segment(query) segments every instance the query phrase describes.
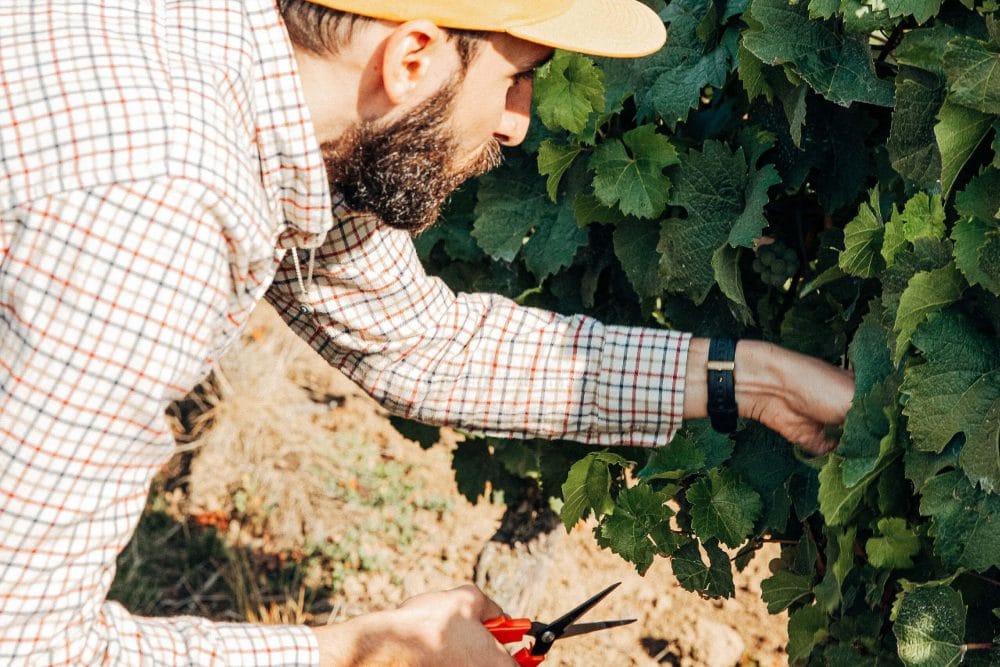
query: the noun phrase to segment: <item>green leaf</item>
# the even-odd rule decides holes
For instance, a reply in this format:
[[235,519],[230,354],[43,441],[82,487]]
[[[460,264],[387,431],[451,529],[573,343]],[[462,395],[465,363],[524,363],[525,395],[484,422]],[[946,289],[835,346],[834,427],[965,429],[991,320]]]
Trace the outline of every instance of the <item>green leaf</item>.
[[[879,472],[879,467],[852,487],[847,487],[844,482],[843,468],[844,460],[839,456],[831,455],[819,474],[820,488],[819,495],[820,511],[829,525],[836,526],[846,525],[857,509],[868,487]],[[887,457],[880,466],[885,465],[893,459]]]
[[963,432],[971,438],[982,428],[982,419],[995,401],[1000,400],[1000,342],[978,332],[965,318],[946,310],[924,324],[913,337],[913,342],[922,353],[926,363],[910,365],[906,370],[901,391],[907,396],[903,412],[908,418],[908,426],[916,450],[936,453],[942,451],[956,433]]
[[678,157],[675,149],[666,137],[657,133],[654,125],[648,123],[624,134],[622,140],[613,139],[598,145],[590,161],[590,167],[595,173],[593,182],[595,194],[602,204],[609,207],[617,205],[624,214],[645,218],[653,218],[662,213],[666,206],[671,185],[670,179],[663,174],[663,169],[678,162]]
[[825,529],[827,540],[827,545],[825,554],[828,568],[822,582],[815,587],[814,592],[818,603],[830,613],[836,610],[843,601],[843,590],[844,584],[854,567],[854,547],[857,527],[852,526],[841,530],[828,525]]
[[734,152],[720,142],[705,141],[702,152],[693,150],[682,156],[680,165],[674,174],[674,189],[670,203],[684,208],[689,216],[685,219],[671,218],[663,222],[659,250],[663,256],[660,266],[667,290],[686,293],[697,304],[702,303],[716,282],[712,259],[717,249],[726,243],[736,224],[741,224],[740,236],[745,236],[752,227],[761,227],[764,220],[761,212],[764,201],[761,195],[770,187],[766,169],[751,174],[741,147]]
[[734,548],[742,544],[751,533],[755,522],[760,515],[762,508],[760,496],[748,485],[740,480],[732,470],[711,470],[708,475],[694,483],[687,492],[686,498],[691,505],[692,526],[696,534],[703,540],[716,538],[726,545]]
[[537,159],[539,173],[547,176],[547,191],[551,201],[556,202],[559,184],[563,176],[583,150],[579,144],[571,144],[565,145],[557,143],[551,139],[546,139],[540,145]]
[[748,30],[744,32],[743,45],[763,62],[774,65],[791,63],[799,76],[806,80],[812,88],[829,100],[846,106],[853,102],[862,102],[883,106],[892,106],[894,96],[891,82],[879,79],[875,72],[866,35],[844,35],[839,33],[835,22],[810,20],[805,2],[792,4],[785,0],[753,0],[751,8],[752,19]]
[[957,37],[949,42],[944,53],[943,65],[947,78],[951,101],[986,114],[995,114],[1000,108],[1000,48],[993,44],[968,37]]
[[719,433],[712,429],[707,420],[694,420],[685,423],[668,445],[654,450],[645,467],[637,473],[642,480],[661,479],[670,479],[675,480],[719,466],[731,456],[733,449],[733,442],[724,434]]
[[1000,169],[992,168],[987,168],[979,174],[971,179],[966,188],[957,194],[955,198],[955,206],[961,215],[975,217],[984,222],[989,223],[996,220],[1000,211]]
[[891,162],[896,171],[922,188],[934,188],[941,174],[941,155],[936,143],[934,131],[937,115],[945,98],[945,90],[943,78],[936,74],[916,69],[903,67],[900,71],[896,83],[896,105],[893,113],[889,139],[887,145]]
[[590,58],[577,53],[558,50],[552,59],[540,68],[535,76],[534,93],[537,112],[544,125],[551,130],[556,131],[564,129],[574,134],[583,131],[592,112],[604,111],[605,99],[604,74]]
[[753,315],[747,303],[743,288],[740,266],[740,249],[725,245],[716,250],[712,257],[711,263],[716,282],[722,292],[730,302],[735,317],[743,324],[750,324],[753,320]]
[[828,627],[829,619],[824,610],[817,605],[801,607],[789,616],[788,629],[788,654],[790,662],[797,663],[807,660],[814,647],[824,641],[829,635]]
[[991,128],[992,117],[955,103],[948,98],[937,115],[939,122],[935,125],[934,132],[942,159],[941,188],[944,196],[948,195],[965,164]]
[[888,568],[905,569],[913,566],[912,558],[920,552],[920,540],[903,518],[884,518],[877,521],[877,537],[868,538],[865,547],[867,556],[871,565],[878,568]]
[[888,340],[888,332],[879,322],[875,313],[870,312],[862,321],[855,333],[849,347],[848,355],[855,374],[856,395],[863,396],[884,380],[893,370]]
[[979,285],[995,294],[1000,294],[1000,264],[989,259],[998,257],[995,247],[1000,246],[1000,225],[983,222],[978,218],[964,218],[956,223],[950,237],[955,243],[955,262],[970,285]]
[[599,517],[615,508],[610,493],[611,477],[609,469],[610,465],[627,466],[630,462],[620,456],[606,452],[593,452],[575,463],[570,469],[566,481],[561,488],[564,502],[561,512],[561,518],[568,532],[592,510]]
[[909,346],[911,337],[921,323],[930,315],[939,311],[959,299],[965,286],[961,274],[952,263],[940,269],[917,273],[910,281],[900,298],[894,330],[897,334],[894,361],[899,364]]
[[579,227],[584,228],[593,223],[602,224],[616,224],[626,220],[617,207],[612,208],[604,206],[595,196],[583,193],[577,193],[573,202],[573,211]]
[[723,87],[736,62],[738,30],[732,29],[711,35],[699,36],[699,28],[713,6],[700,0],[672,0],[660,15],[668,25],[670,38],[661,50],[637,63],[641,73],[640,80],[635,88],[639,117],[644,120],[662,119],[670,130],[686,118],[690,109],[698,107],[704,87]]
[[525,264],[540,282],[548,277],[571,265],[579,248],[587,244],[588,238],[586,231],[579,228],[572,211],[568,206],[562,206],[555,218],[542,221],[526,244],[523,253]]
[[915,67],[943,75],[943,58],[947,44],[957,33],[955,28],[944,22],[935,22],[932,26],[907,31],[900,43],[893,53],[896,60],[901,64]]
[[908,667],[953,667],[961,662],[965,654],[964,640],[966,615],[966,608],[958,591],[943,585],[913,586],[901,594],[895,605],[893,631],[897,639],[899,656]]
[[650,534],[656,527],[665,525],[674,513],[664,504],[670,499],[667,495],[653,491],[648,485],[640,483],[621,492],[614,507],[614,512],[603,520],[600,526],[601,542],[624,559],[634,564],[640,574],[644,574],[652,563],[655,555],[659,550]]
[[969,435],[959,457],[959,462],[968,479],[988,493],[1000,493],[1000,400],[993,403],[989,410],[983,417],[982,424]]
[[873,388],[869,393],[861,397],[856,396],[852,407],[848,413],[837,454],[844,460],[842,467],[845,486],[849,488],[859,483],[876,469],[896,447],[897,397],[898,380],[890,380]]
[[671,559],[672,569],[683,589],[705,596],[716,598],[731,598],[735,593],[735,589],[729,556],[718,545],[714,540],[702,544],[709,560],[708,566],[703,561],[698,541],[692,540],[675,551]]
[[783,181],[772,164],[766,164],[759,170],[751,169],[746,187],[743,196],[743,207],[733,222],[728,239],[729,244],[734,247],[740,247],[753,248],[762,235],[768,223],[762,212],[769,201],[768,193],[772,187],[779,184]]
[[890,17],[913,16],[918,24],[922,24],[938,14],[943,0],[885,0]]
[[796,460],[792,445],[776,433],[758,424],[754,423],[740,430],[736,437],[737,447],[729,463],[729,468],[738,472],[740,478],[760,496],[762,505],[760,515],[754,527],[754,534],[761,534],[769,530],[784,531],[788,520],[791,502],[789,487],[791,478],[798,473],[803,473],[808,469]]
[[947,568],[966,568],[981,571],[1000,565],[1000,496],[975,489],[962,472],[954,471],[944,473],[930,480],[925,484],[920,505],[920,513],[931,518],[930,534],[934,539],[934,548]]
[[475,210],[476,219],[472,234],[483,250],[493,258],[508,262],[512,261],[523,247],[525,239],[536,225],[553,221],[559,216],[559,208],[548,199],[539,179],[533,176],[530,170],[516,168],[525,164],[510,163],[481,177]]
[[799,600],[812,594],[812,577],[793,573],[783,569],[761,583],[762,598],[767,605],[768,613],[773,614],[778,614]]
[[961,449],[960,438],[956,438],[945,450],[938,454],[921,452],[912,448],[908,448],[904,455],[904,465],[905,475],[913,484],[915,489],[918,493],[922,492],[924,485],[929,480],[945,469],[958,467],[958,461]]
[[942,239],[945,235],[945,214],[940,194],[936,194],[932,196],[924,192],[919,192],[907,201],[900,216],[903,222],[902,226],[905,239],[911,243],[921,238]]
[[838,264],[847,273],[864,278],[873,277],[885,266],[880,253],[885,227],[880,214],[877,192],[872,191],[869,203],[863,203],[854,219],[847,224],[844,230],[845,238],[845,250],[841,253]]
[[658,268],[660,256],[656,249],[660,233],[659,225],[653,222],[639,220],[635,218],[626,218],[617,224],[613,236],[614,251],[629,281],[637,294],[644,298],[658,296],[662,291]]

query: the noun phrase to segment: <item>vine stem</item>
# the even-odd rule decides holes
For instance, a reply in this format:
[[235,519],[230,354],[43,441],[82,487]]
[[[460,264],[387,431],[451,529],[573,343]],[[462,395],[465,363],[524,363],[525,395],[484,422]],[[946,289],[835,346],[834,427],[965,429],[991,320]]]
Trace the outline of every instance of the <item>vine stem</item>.
[[975,572],[966,572],[962,574],[974,577],[981,580],[992,584],[996,586],[1000,587],[1000,581],[995,580]]
[[999,648],[996,644],[990,643],[971,643],[963,645],[966,650],[986,650],[995,648]]

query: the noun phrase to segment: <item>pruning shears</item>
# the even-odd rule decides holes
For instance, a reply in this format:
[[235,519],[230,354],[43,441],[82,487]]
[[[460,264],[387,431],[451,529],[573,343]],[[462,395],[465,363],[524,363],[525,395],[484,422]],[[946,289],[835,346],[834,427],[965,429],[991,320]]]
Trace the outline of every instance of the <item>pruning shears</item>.
[[513,618],[501,617],[485,621],[484,625],[499,642],[504,643],[520,642],[526,635],[535,639],[531,646],[520,649],[513,657],[520,667],[534,667],[542,663],[547,653],[558,639],[579,635],[633,623],[637,619],[627,619],[577,624],[573,622],[584,614],[620,585],[619,581],[592,597],[551,623],[542,623],[524,618]]

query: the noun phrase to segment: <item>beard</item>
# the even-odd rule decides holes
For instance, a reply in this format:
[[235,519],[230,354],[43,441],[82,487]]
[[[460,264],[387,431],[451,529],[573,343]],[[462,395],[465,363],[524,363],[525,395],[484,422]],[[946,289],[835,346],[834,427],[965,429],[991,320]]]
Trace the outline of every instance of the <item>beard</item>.
[[448,124],[458,86],[457,82],[451,82],[402,118],[391,121],[361,121],[351,128],[336,142],[326,142],[321,147],[332,191],[341,193],[347,207],[354,211],[374,214],[386,225],[418,234],[434,223],[449,195],[465,181],[498,166],[502,161],[501,145],[493,138],[471,159],[460,165],[458,159],[457,143]]

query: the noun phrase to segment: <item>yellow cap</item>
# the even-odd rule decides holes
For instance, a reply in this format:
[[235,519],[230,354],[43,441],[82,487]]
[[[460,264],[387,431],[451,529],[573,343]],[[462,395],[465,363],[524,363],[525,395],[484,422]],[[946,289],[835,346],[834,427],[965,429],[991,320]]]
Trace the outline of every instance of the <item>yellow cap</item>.
[[461,29],[503,32],[531,42],[592,55],[611,57],[638,57],[657,51],[666,41],[665,26],[655,12],[637,0],[314,0],[310,0],[316,4],[364,16],[400,22],[416,19],[427,19],[442,27]]

